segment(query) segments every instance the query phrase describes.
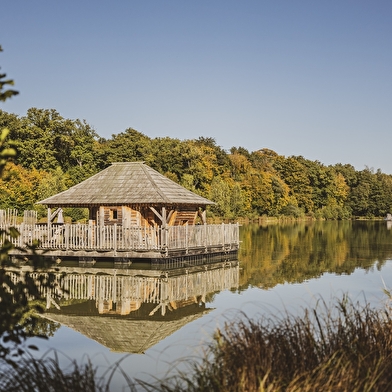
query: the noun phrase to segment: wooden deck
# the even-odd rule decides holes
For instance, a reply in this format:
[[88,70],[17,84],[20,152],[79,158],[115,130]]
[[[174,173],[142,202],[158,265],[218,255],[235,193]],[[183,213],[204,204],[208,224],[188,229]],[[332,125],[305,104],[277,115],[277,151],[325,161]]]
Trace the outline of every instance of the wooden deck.
[[[43,251],[47,257],[85,257],[98,258],[102,257],[132,259],[155,259],[175,257],[183,257],[189,255],[227,253],[239,251],[239,224],[169,226],[165,228],[143,227],[124,227],[120,225],[115,225],[100,226],[88,224],[38,225],[21,224],[14,226],[21,235],[17,238],[7,238],[17,247],[9,253],[13,256],[24,255],[22,249],[27,249],[27,245],[33,245],[35,239],[39,241],[38,249]],[[0,226],[0,229],[7,229],[7,226]]]

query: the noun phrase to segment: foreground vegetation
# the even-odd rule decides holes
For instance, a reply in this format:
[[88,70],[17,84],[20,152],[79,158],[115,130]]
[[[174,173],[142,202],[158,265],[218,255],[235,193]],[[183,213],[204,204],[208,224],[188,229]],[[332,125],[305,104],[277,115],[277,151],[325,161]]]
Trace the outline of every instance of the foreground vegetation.
[[6,391],[30,391],[33,386],[36,392],[51,391],[110,391],[110,379],[117,370],[122,373],[125,383],[124,390],[167,391],[214,391],[219,392],[260,391],[324,391],[377,392],[390,391],[392,387],[392,321],[390,308],[375,309],[367,305],[354,304],[345,297],[332,306],[328,306],[321,300],[315,308],[306,309],[303,315],[295,316],[287,314],[281,317],[273,316],[256,320],[243,319],[228,323],[223,330],[217,330],[204,358],[199,361],[189,362],[189,372],[180,372],[166,380],[157,380],[155,384],[128,379],[125,371],[116,365],[106,373],[107,378],[99,377],[89,361],[83,365],[73,364],[67,371],[62,370],[57,359],[27,359],[0,367],[0,389]]
[[[86,121],[65,119],[56,110],[31,108],[25,116],[19,116],[0,110],[0,128],[7,127],[10,132],[9,137],[17,151],[17,156],[13,163],[7,166],[4,179],[0,183],[0,209],[16,208],[20,211],[37,208],[42,217],[46,212],[33,204],[39,200],[66,189],[105,168],[112,162],[129,161],[144,161],[151,167],[187,188],[216,202],[209,214],[226,218],[268,216],[307,216],[330,219],[344,219],[354,217],[383,217],[392,210],[392,175],[366,168],[358,171],[352,165],[339,163],[327,166],[317,161],[312,161],[300,156],[282,156],[271,150],[260,148],[252,153],[241,147],[232,147],[229,152],[218,146],[213,138],[206,137],[190,140],[181,140],[168,137],[151,138],[131,128],[107,139],[101,138]],[[75,211],[67,211],[73,219],[80,218]]]
[[184,373],[148,390],[163,391],[306,391],[390,391],[392,387],[392,322],[390,309],[376,310],[367,306],[354,305],[344,297],[332,308],[320,306],[305,311],[304,315],[295,317],[288,315],[280,319],[273,317],[269,319],[248,320],[229,323],[223,331],[218,330],[210,347],[209,353],[200,364],[193,364],[193,373]]

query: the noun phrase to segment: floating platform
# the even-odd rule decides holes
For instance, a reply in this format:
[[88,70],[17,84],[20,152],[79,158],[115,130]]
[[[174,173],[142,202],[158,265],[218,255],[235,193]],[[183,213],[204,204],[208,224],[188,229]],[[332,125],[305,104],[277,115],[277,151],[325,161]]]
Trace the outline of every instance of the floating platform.
[[90,224],[34,225],[21,224],[14,227],[21,233],[16,239],[9,236],[3,236],[3,240],[7,239],[13,243],[14,247],[9,253],[12,258],[23,258],[31,256],[33,251],[47,258],[59,261],[69,259],[75,259],[85,263],[91,263],[101,260],[109,259],[121,263],[126,263],[138,261],[147,261],[153,264],[170,263],[179,265],[187,260],[198,260],[202,262],[232,260],[237,258],[239,246],[239,225],[235,224],[170,226],[165,228],[149,227],[125,227],[118,225],[99,226]]

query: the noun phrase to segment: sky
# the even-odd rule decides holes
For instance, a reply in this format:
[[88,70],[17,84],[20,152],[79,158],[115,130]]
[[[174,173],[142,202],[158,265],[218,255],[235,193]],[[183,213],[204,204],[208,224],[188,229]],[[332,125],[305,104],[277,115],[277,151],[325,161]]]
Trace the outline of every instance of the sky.
[[86,120],[101,137],[109,138],[131,127],[151,138],[168,137],[182,140],[212,137],[217,145],[229,152],[231,147],[243,147],[250,152],[265,148],[285,156],[301,156],[326,165],[351,164],[358,170],[368,168],[392,174],[391,136],[392,116],[392,0],[196,0],[115,0],[66,0],[2,0],[0,15],[0,62],[1,72],[13,79],[20,94],[0,104],[2,110],[24,116],[29,108],[55,109],[65,118]]

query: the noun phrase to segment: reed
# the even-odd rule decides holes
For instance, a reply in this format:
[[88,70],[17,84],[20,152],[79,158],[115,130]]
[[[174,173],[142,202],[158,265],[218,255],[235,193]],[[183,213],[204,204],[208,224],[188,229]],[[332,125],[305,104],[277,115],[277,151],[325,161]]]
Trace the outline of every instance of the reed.
[[62,368],[57,357],[37,359],[29,356],[25,357],[14,362],[10,361],[1,362],[0,371],[0,390],[7,392],[29,392],[33,391],[42,392],[66,392],[77,391],[96,392],[106,390],[97,381],[96,372],[90,361],[83,365],[79,365],[75,362],[67,369]]
[[321,300],[314,309],[307,310],[300,316],[283,315],[257,320],[244,319],[226,324],[223,330],[217,331],[205,357],[201,362],[191,364],[190,372],[182,373],[153,385],[143,385],[147,391],[245,391],[253,392],[280,391],[296,392],[309,391],[359,391],[392,391],[392,321],[389,309],[378,310],[367,305],[353,304],[346,296],[330,308]]

